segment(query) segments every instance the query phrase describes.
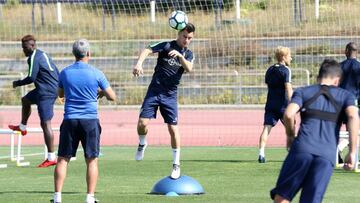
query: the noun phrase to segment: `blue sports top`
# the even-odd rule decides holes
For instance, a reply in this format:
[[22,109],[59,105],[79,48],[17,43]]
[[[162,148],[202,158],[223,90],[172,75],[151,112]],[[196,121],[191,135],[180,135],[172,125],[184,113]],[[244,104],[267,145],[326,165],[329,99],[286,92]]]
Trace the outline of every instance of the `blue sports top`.
[[343,71],[343,75],[342,80],[340,84],[340,87],[345,89],[352,93],[358,100],[360,97],[360,62],[358,61],[354,58],[348,58],[342,62],[341,63],[341,67]]
[[[339,136],[339,131],[342,123],[340,119],[336,122],[309,117],[304,119],[302,116],[297,138],[294,141],[291,147],[290,152],[302,153],[303,152],[323,157],[335,164],[336,152]],[[341,109],[341,115],[345,116],[345,109],[350,106],[355,105],[355,98],[349,91],[333,86],[328,86],[328,91],[333,97]],[[319,85],[314,85],[296,89],[292,97],[291,102],[297,104],[302,108],[305,102],[315,95],[320,90],[321,86]],[[335,106],[323,95],[321,95],[308,107],[322,111],[329,112],[336,112]]]
[[184,69],[178,58],[169,57],[168,53],[172,50],[176,50],[184,56],[186,60],[192,62],[194,58],[193,54],[190,50],[186,48],[182,48],[178,46],[176,41],[174,40],[169,42],[162,42],[155,44],[149,46],[153,53],[158,53],[158,57],[157,62],[150,86],[156,88],[161,89],[168,92],[176,91],[181,78],[183,73],[184,73]]
[[32,54],[28,57],[27,62],[29,66],[29,71],[27,77],[21,80],[16,81],[16,86],[21,86],[29,84],[34,82],[36,88],[39,95],[40,96],[53,97],[57,97],[57,93],[58,83],[59,72],[57,68],[50,57],[44,52],[38,49],[35,49]]
[[265,108],[265,110],[279,111],[283,112],[286,107],[288,103],[288,100],[286,96],[285,87],[285,83],[291,83],[291,71],[287,66],[280,64],[274,64],[267,69],[265,76],[265,83],[267,84],[268,88],[267,100]]
[[59,79],[59,88],[62,88],[64,90],[65,100],[65,108],[64,119],[94,119],[98,118],[97,111],[98,102],[97,104],[98,87],[99,89],[104,90],[110,86],[108,81],[103,73],[99,70],[92,66],[88,64],[83,62],[78,61],[73,64],[67,67],[61,71]]

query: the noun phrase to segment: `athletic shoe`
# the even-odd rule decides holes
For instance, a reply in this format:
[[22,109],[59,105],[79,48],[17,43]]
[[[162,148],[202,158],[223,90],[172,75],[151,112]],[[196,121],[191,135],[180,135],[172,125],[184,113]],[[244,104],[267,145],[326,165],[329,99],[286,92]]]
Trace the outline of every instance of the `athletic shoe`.
[[21,130],[19,126],[17,125],[8,125],[9,128],[14,131],[18,131],[22,133],[20,134],[24,136],[27,134],[27,130]]
[[45,168],[51,166],[56,165],[57,161],[56,163],[56,159],[55,161],[51,161],[47,159],[36,167],[41,168]]
[[170,177],[173,179],[178,179],[180,176],[180,165],[174,164],[173,163],[173,167]]
[[139,161],[143,160],[144,156],[144,153],[147,146],[147,144],[141,145],[139,143],[137,150],[135,158],[135,160]]
[[261,163],[265,163],[266,162],[265,157],[264,157],[260,155],[259,154],[258,162]]
[[51,198],[50,203],[62,203],[60,202],[54,202],[54,199],[52,199]]
[[[100,202],[97,198],[96,200],[95,198],[94,203],[99,203]],[[85,201],[85,203],[88,203],[88,201]],[[91,201],[91,203],[92,203],[92,202]]]

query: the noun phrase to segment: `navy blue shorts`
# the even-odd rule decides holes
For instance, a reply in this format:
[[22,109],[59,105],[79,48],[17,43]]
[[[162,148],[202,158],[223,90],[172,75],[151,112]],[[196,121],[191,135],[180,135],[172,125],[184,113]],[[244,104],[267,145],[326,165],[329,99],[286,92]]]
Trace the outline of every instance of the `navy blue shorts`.
[[284,162],[275,188],[270,192],[271,197],[273,200],[276,194],[277,194],[290,201],[294,198],[297,192],[302,188],[300,199],[300,203],[321,203],[331,176],[333,172],[333,164],[328,160],[322,157],[313,155],[309,153],[292,153],[290,152]]
[[60,127],[60,140],[58,148],[58,156],[63,157],[75,157],[79,143],[80,141],[84,150],[84,154],[85,158],[95,158],[99,156],[101,127],[98,119],[68,119],[63,121]]
[[140,118],[156,118],[156,116],[158,108],[160,109],[160,112],[163,118],[165,123],[173,125],[177,125],[178,117],[178,111],[177,94],[175,93],[171,94],[163,93],[159,93],[155,91],[151,91],[150,87],[144,99],[140,112]]
[[277,111],[279,112],[275,111],[265,110],[264,119],[264,125],[268,125],[275,126],[279,120],[283,123],[283,112]]
[[23,96],[31,102],[31,104],[35,104],[37,105],[38,113],[39,116],[41,121],[48,121],[52,119],[54,114],[53,110],[55,101],[56,101],[57,97],[51,97],[39,96],[36,89],[29,91],[27,95]]

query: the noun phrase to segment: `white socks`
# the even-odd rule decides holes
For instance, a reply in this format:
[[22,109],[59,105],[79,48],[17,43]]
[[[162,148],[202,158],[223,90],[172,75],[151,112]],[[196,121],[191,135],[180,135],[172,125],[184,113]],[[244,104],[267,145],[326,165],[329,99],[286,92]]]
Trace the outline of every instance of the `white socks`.
[[265,148],[260,148],[259,151],[259,156],[265,157]]
[[62,201],[61,196],[61,192],[55,192],[53,197],[54,203],[61,202]]
[[86,199],[86,203],[94,203],[95,201],[95,199],[94,194],[87,194]]
[[146,137],[145,135],[139,135],[139,143],[140,145],[144,145],[147,144]]
[[[61,192],[55,192],[53,197],[54,203],[57,203],[62,201],[61,196]],[[95,201],[95,199],[94,194],[87,194],[86,199],[86,203],[94,203]]]
[[173,164],[181,165],[180,164],[180,148],[176,149],[173,148],[172,150],[173,152]]
[[55,152],[48,152],[48,160],[51,161],[55,161],[56,157]]
[[22,124],[19,124],[20,131],[21,130],[23,131],[26,130],[26,125],[25,125],[21,123]]

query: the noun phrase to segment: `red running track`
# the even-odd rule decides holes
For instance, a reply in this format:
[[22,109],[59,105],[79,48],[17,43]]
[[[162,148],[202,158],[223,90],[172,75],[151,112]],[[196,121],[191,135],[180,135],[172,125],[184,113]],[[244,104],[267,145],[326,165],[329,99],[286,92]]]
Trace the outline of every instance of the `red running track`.
[[[259,137],[262,130],[263,118],[264,110],[195,110],[181,109],[179,113],[179,125],[181,137],[181,142],[183,146],[257,146]],[[137,145],[138,141],[136,127],[138,116],[138,110],[127,110],[99,109],[100,122],[102,127],[101,145]],[[162,117],[158,113],[158,118],[150,122],[148,137],[149,144],[154,145],[169,145],[170,141],[166,126],[163,122]],[[8,109],[6,110],[0,110],[0,128],[7,128],[7,124],[18,124],[20,121],[21,109]],[[285,146],[285,133],[283,124],[279,123],[274,127],[268,140],[268,146]],[[24,145],[38,145],[43,144],[42,134],[28,134],[23,139]],[[35,128],[41,127],[40,126],[36,108],[33,108],[33,113],[30,118],[28,123],[28,127]],[[63,110],[56,110],[52,123],[53,128],[59,128],[63,117]],[[0,145],[9,145],[11,139],[6,135],[0,135]],[[56,138],[56,143],[58,143],[58,138],[59,132],[55,132]]]

